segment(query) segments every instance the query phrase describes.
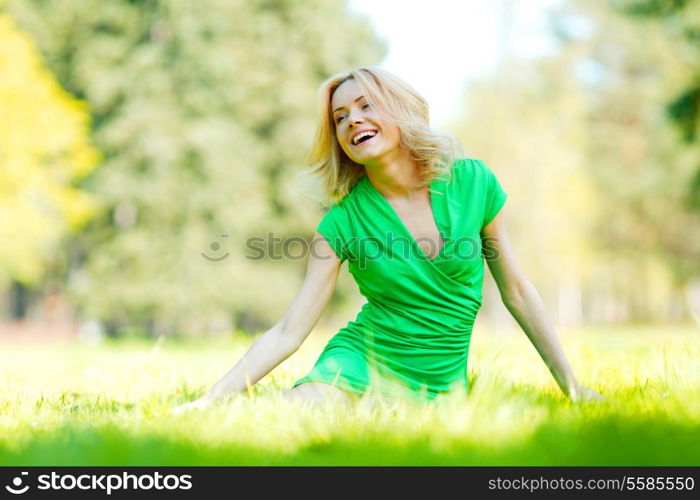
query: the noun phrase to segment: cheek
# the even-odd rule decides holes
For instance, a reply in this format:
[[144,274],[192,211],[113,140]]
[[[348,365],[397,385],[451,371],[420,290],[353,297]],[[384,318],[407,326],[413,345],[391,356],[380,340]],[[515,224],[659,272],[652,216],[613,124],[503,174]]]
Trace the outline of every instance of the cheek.
[[339,143],[342,143],[341,137],[346,133],[345,129],[342,123],[338,125],[337,124],[334,130],[335,136]]
[[387,142],[392,143],[390,144],[395,144],[400,142],[400,133],[397,127],[392,127],[387,130],[386,136]]
[[349,158],[351,153],[349,147],[346,143],[341,140],[341,134],[337,132],[336,133],[335,135],[337,144],[338,145],[340,150],[344,152]]

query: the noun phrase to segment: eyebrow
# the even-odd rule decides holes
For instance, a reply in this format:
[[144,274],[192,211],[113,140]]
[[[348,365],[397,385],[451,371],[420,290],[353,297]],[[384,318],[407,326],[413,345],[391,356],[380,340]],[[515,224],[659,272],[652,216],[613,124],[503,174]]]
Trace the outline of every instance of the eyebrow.
[[[342,109],[345,109],[344,105],[339,107],[332,111],[334,113]],[[362,95],[357,98],[356,98],[354,102],[356,102],[360,100],[366,96]]]

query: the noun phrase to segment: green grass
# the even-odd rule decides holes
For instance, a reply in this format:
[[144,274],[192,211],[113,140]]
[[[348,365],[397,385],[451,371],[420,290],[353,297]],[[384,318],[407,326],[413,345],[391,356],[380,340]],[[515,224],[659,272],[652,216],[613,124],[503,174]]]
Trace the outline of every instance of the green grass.
[[494,335],[477,326],[473,337],[469,372],[472,390],[468,398],[450,399],[426,407],[402,402],[387,408],[357,407],[351,410],[308,406],[279,399],[277,389],[286,388],[311,367],[327,338],[316,332],[303,348],[255,386],[250,396],[235,398],[206,411],[171,417],[169,408],[200,395],[241,356],[251,340],[216,340],[104,343],[96,347],[75,343],[0,343],[0,465],[700,465],[700,332],[697,328],[645,327],[614,328],[560,332],[564,348],[580,381],[608,397],[604,402],[573,404],[564,398],[523,333]]

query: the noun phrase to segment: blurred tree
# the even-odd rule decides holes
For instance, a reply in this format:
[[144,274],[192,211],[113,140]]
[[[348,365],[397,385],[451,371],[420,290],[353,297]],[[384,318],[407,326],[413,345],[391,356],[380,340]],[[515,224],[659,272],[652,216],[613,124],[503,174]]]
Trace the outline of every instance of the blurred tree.
[[37,48],[26,34],[21,32],[7,14],[0,12],[0,137],[0,252],[0,290],[8,290],[13,297],[11,315],[20,317],[26,310],[26,288],[40,283],[49,268],[57,264],[56,251],[65,235],[80,228],[94,213],[94,199],[76,187],[76,181],[88,174],[98,163],[98,152],[89,145],[89,117],[87,106],[64,91],[44,67]]
[[[664,110],[670,96],[688,83],[689,65],[685,57],[670,57],[685,52],[685,42],[669,33],[665,27],[655,22],[636,22],[610,6],[616,2],[594,3],[577,0],[569,2],[569,10],[564,9],[560,18],[560,34],[570,29],[569,45],[578,47],[582,55],[575,69],[589,91],[588,138],[588,156],[591,176],[609,211],[599,222],[595,230],[601,249],[613,253],[610,257],[621,265],[613,288],[628,297],[628,315],[633,318],[650,320],[659,313],[654,297],[667,297],[666,313],[677,317],[682,303],[682,293],[700,274],[700,214],[692,209],[688,188],[698,168],[699,145],[684,143],[666,118]],[[576,20],[586,19],[591,27],[588,34],[573,36],[571,28]],[[666,285],[654,268],[661,263],[672,281]]]
[[[674,40],[678,49],[674,53],[674,57],[684,68],[685,73],[680,85],[675,86],[671,91],[666,107],[668,115],[678,127],[685,141],[690,143],[700,141],[700,0],[617,0],[613,3],[620,11],[642,20],[657,19],[661,22],[665,34]],[[689,204],[700,211],[700,160],[697,160],[695,174],[690,186],[689,197]]]
[[563,319],[578,317],[608,321],[646,321],[688,318],[683,306],[683,293],[700,273],[700,219],[688,202],[688,188],[697,165],[698,147],[683,143],[664,116],[664,104],[675,89],[687,82],[687,62],[668,55],[677,53],[679,44],[657,23],[639,24],[605,3],[568,0],[552,13],[552,31],[559,41],[556,55],[532,61],[516,59],[507,55],[493,77],[467,89],[467,117],[455,126],[464,143],[477,155],[490,161],[512,195],[509,219],[515,246],[551,308]]
[[678,124],[687,142],[697,140],[700,123],[700,1],[696,0],[615,0],[613,3],[620,11],[641,19],[659,19],[663,24],[664,32],[679,43],[679,57],[687,69],[685,85],[673,98],[668,105],[669,116]]
[[[105,206],[101,215],[72,245],[73,260],[70,287],[85,315],[110,322],[112,331],[137,328],[155,333],[216,331],[239,327],[257,328],[278,319],[299,287],[306,256],[294,263],[288,258],[253,260],[244,243],[250,236],[275,237],[308,236],[319,214],[292,189],[292,172],[301,169],[315,129],[316,89],[323,78],[354,65],[377,63],[384,49],[365,21],[351,14],[343,0],[206,0],[194,3],[183,0],[103,1],[99,0],[9,1],[10,10],[37,40],[50,65],[67,89],[92,104],[95,140],[106,156],[104,164],[85,184]],[[300,256],[304,241],[286,248]],[[203,257],[225,258],[218,263]]]

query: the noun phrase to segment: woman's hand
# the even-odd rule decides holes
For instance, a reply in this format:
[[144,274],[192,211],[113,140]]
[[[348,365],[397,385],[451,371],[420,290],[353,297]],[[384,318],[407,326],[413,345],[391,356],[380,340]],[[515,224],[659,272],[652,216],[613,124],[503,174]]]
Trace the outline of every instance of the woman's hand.
[[607,399],[602,395],[580,384],[577,384],[576,388],[568,394],[573,403],[575,403],[588,401],[603,400]]
[[180,405],[176,407],[171,410],[171,414],[176,415],[183,414],[192,410],[202,410],[208,408],[214,402],[210,398],[203,397],[196,400]]

